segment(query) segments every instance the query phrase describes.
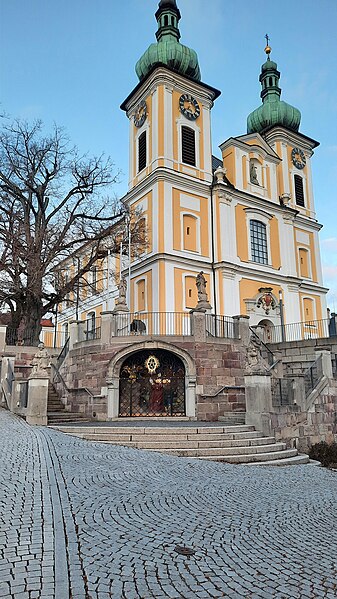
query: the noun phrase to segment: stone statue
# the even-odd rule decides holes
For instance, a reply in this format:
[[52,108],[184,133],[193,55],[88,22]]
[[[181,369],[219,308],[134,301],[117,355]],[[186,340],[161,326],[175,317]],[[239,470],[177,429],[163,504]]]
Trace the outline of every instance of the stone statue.
[[256,185],[259,185],[259,182],[257,176],[257,171],[255,163],[251,160],[250,163],[250,182]]
[[211,309],[211,307],[208,301],[208,298],[206,290],[207,281],[203,273],[203,271],[201,271],[196,277],[196,283],[198,295],[198,303],[196,309],[196,310],[205,311]]
[[119,292],[118,300],[118,304],[126,304],[127,283],[127,282],[125,278],[121,278],[118,286]]
[[205,294],[207,298],[206,289],[207,282],[203,274],[202,270],[196,277],[196,283],[198,294],[198,300],[204,300],[205,298]]
[[118,297],[116,301],[115,307],[113,312],[115,313],[124,312],[128,312],[127,301],[126,297],[127,295],[127,280],[123,277],[121,277],[118,286]]
[[39,376],[44,376],[48,377],[47,369],[50,365],[50,356],[48,352],[45,348],[44,343],[40,342],[38,346],[38,350],[33,359],[32,363],[31,363],[33,367],[30,376],[33,377],[34,375]]
[[245,368],[246,372],[250,374],[255,373],[264,373],[268,370],[268,366],[261,354],[261,341],[253,335],[250,340],[249,344],[247,348],[247,352]]

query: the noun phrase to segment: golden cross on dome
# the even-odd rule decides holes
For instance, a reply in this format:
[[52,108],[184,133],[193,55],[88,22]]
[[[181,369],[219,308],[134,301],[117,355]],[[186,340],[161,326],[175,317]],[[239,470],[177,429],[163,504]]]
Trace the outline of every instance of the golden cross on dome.
[[267,42],[267,44],[264,51],[268,56],[268,60],[272,49],[271,48],[269,44],[270,40],[268,33],[267,35],[266,33],[265,38]]

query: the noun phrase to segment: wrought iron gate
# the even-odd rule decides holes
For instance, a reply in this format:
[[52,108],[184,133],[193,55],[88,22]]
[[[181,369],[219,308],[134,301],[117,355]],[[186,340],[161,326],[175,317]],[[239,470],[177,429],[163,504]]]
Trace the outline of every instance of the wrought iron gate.
[[185,369],[181,360],[176,356],[165,350],[143,350],[129,357],[123,364],[120,375],[119,417],[160,416],[185,416]]

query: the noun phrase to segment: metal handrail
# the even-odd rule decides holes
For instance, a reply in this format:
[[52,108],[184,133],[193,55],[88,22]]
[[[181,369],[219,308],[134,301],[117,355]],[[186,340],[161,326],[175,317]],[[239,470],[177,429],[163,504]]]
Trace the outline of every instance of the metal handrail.
[[279,362],[277,361],[276,361],[273,353],[268,346],[264,342],[252,327],[248,327],[251,333],[261,344],[267,352],[268,358],[268,362],[270,367],[269,371],[270,370]]
[[84,387],[76,387],[72,388],[67,385],[62,375],[55,364],[51,364],[52,369],[54,370],[59,380],[56,380],[55,375],[53,376],[52,381],[54,383],[61,383],[64,389],[67,393],[71,393],[79,391],[85,391],[90,397],[92,399],[100,397],[104,397],[101,395],[94,395],[88,388]]
[[317,386],[324,376],[323,372],[322,361],[322,356],[319,356],[316,361],[312,363],[308,369],[304,373],[304,378],[306,398],[308,397]]
[[61,351],[58,356],[56,361],[57,367],[57,369],[59,369],[63,363],[69,351],[70,343],[70,337],[68,337]]
[[271,338],[267,343],[277,343],[285,341],[287,342],[311,339],[328,338],[330,335],[330,319],[322,319],[320,320],[304,321],[275,326],[268,330],[268,334]]

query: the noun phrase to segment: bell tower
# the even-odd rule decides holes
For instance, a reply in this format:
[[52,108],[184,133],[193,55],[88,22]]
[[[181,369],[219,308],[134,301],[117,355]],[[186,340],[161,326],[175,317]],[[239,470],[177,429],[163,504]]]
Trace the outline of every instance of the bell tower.
[[131,207],[141,209],[145,220],[149,242],[145,252],[133,260],[131,267],[130,311],[181,312],[189,310],[196,305],[195,277],[202,269],[209,281],[208,291],[212,295],[211,278],[212,248],[211,237],[211,205],[212,163],[210,115],[214,100],[220,95],[219,91],[202,82],[198,58],[196,52],[180,43],[179,23],[181,16],[175,0],[162,0],[155,15],[157,22],[156,43],[151,44],[135,65],[139,80],[138,84],[121,106],[129,120],[130,156],[129,191],[125,199]]

